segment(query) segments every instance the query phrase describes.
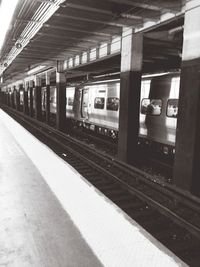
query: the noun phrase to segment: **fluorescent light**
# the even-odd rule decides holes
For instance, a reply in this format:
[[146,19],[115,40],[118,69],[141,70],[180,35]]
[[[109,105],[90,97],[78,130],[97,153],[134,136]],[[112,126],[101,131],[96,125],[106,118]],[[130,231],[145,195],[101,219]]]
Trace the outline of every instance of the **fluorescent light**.
[[163,73],[159,73],[144,75],[142,75],[142,78],[150,78],[162,76],[169,74],[171,73],[169,72],[161,72]]
[[[96,84],[104,83],[109,82],[118,82],[121,80],[119,79],[113,79],[111,80],[106,80],[96,81],[92,82],[94,81],[88,82],[89,83]],[[87,84],[87,83],[86,83],[86,84]]]
[[0,45],[0,51],[4,42],[5,37],[10,25],[11,20],[13,16],[16,6],[18,2],[18,0],[13,0],[11,1],[7,0],[3,0],[1,1],[0,10]]
[[28,75],[33,74],[38,72],[44,68],[46,68],[46,66],[41,65],[39,66],[38,66],[32,69],[27,72]]

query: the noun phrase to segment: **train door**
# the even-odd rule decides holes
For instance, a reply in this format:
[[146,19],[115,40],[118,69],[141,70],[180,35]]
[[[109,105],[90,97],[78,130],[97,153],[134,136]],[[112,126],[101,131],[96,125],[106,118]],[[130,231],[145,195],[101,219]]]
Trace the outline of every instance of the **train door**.
[[83,89],[82,92],[82,100],[81,111],[81,115],[83,118],[87,118],[88,116],[88,110],[89,94],[89,90],[87,89]]

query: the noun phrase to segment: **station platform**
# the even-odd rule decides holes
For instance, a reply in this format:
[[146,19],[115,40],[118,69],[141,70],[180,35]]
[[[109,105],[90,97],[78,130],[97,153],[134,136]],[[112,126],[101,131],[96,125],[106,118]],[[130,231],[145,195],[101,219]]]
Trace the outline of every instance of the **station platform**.
[[0,266],[15,267],[97,267],[101,266],[112,267],[165,267],[188,266],[150,235],[140,226],[88,182],[74,169],[59,157],[49,148],[38,140],[20,125],[0,109]]

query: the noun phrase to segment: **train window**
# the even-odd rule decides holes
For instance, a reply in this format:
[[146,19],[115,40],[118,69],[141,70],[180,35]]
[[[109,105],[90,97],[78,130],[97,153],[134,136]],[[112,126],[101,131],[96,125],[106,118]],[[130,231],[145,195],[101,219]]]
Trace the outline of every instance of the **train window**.
[[162,106],[162,100],[158,99],[143,99],[141,103],[141,113],[147,115],[153,115],[157,116],[161,114]]
[[102,97],[96,97],[94,101],[94,108],[97,109],[104,109],[104,105],[105,99]]
[[119,98],[113,97],[109,98],[107,98],[107,110],[118,111],[119,107]]
[[73,106],[74,101],[74,97],[68,97],[68,106]]
[[53,96],[51,97],[50,98],[50,103],[55,103],[56,102],[56,98],[57,97]]
[[166,112],[168,117],[177,118],[178,112],[178,99],[169,99],[167,103],[167,112]]

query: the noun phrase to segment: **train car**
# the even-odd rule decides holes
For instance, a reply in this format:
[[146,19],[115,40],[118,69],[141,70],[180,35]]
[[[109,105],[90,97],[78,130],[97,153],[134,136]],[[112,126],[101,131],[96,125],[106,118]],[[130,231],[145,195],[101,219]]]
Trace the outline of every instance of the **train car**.
[[140,139],[144,142],[149,146],[157,144],[157,148],[165,154],[173,154],[176,152],[174,150],[176,134],[176,129],[178,110],[178,102],[179,94],[180,78],[179,73],[175,73],[151,78],[149,82],[149,87],[141,88],[141,94],[140,123],[140,127],[139,136],[144,140]]
[[[178,109],[178,103],[180,79],[179,73],[170,73],[168,74],[160,74],[143,77],[141,85],[140,113],[139,142],[144,146],[151,146],[165,154],[174,154],[174,150],[176,134],[176,128]],[[80,89],[78,101],[80,101],[78,112],[80,113],[75,115],[75,117],[82,126],[102,134],[110,136],[114,138],[118,135],[119,102],[120,86],[119,80],[108,81],[92,83],[84,86]]]
[[[66,117],[69,118],[74,118],[74,109],[73,111],[74,101],[75,87],[67,87],[66,90]],[[56,88],[55,86],[51,86],[50,89],[50,112],[53,117],[56,113]],[[42,93],[42,105],[44,112],[46,108],[46,88],[43,88]]]
[[84,87],[79,89],[80,100],[79,109],[75,109],[78,114],[75,114],[75,118],[79,121],[79,125],[81,124],[82,126],[99,133],[109,136],[116,137],[118,130],[119,105],[120,84],[119,80],[110,81],[98,82],[85,85]]
[[[140,112],[139,122],[140,120],[139,134],[139,143],[144,146],[149,146],[157,149],[165,154],[174,154],[175,141],[176,135],[176,128],[178,109],[178,104],[180,77],[179,73],[171,73],[167,74],[160,74],[143,77],[141,85]],[[78,125],[96,132],[116,139],[118,135],[119,122],[118,124],[119,114],[120,80],[116,78],[116,80],[88,83],[78,88],[70,87],[66,87],[66,117],[73,120]],[[56,88],[51,86],[50,101],[50,113],[56,115]]]

